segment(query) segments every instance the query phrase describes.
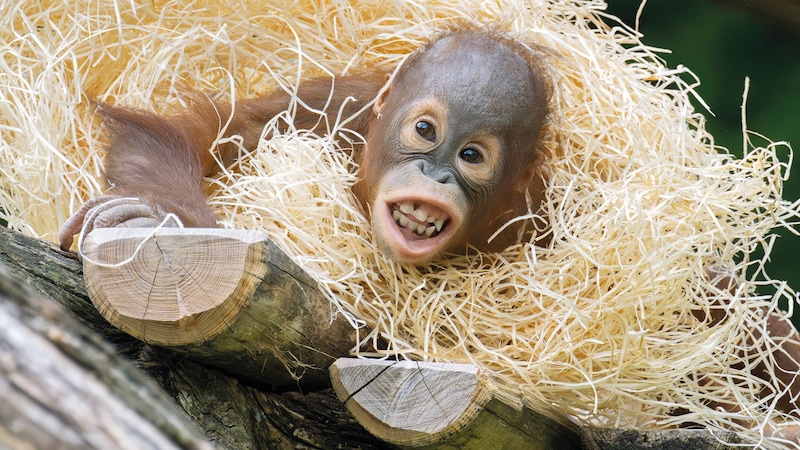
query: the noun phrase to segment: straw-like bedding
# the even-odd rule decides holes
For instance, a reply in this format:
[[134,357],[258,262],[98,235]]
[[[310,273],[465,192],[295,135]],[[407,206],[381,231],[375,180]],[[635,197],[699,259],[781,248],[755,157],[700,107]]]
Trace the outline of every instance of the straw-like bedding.
[[[260,148],[209,182],[210,200],[226,227],[262,229],[319,280],[335,307],[361,327],[363,343],[380,336],[390,343],[389,354],[434,361],[471,362],[492,372],[499,394],[512,403],[550,409],[577,422],[621,427],[666,428],[688,423],[736,430],[751,444],[757,444],[764,429],[786,419],[800,425],[797,413],[785,417],[771,408],[771,395],[760,401],[755,395],[760,382],[735,363],[755,363],[774,342],[759,335],[765,310],[774,310],[781,297],[793,306],[798,294],[763,270],[775,229],[797,223],[798,205],[782,199],[782,184],[788,171],[787,146],[745,134],[745,156],[739,159],[716,147],[690,103],[694,78],[686,69],[669,69],[630,29],[603,15],[604,1],[391,1],[265,2],[183,1],[125,2],[83,0],[75,2],[3,2],[0,7],[0,213],[11,227],[52,241],[60,224],[86,199],[101,194],[102,138],[86,99],[92,98],[165,112],[181,109],[187,88],[206,92],[221,101],[253,96],[281,86],[289,89],[303,76],[394,66],[443,24],[455,18],[497,23],[521,40],[545,47],[555,92],[547,136],[546,199],[542,214],[550,225],[551,245],[541,249],[525,243],[498,255],[472,253],[422,268],[401,266],[384,258],[372,244],[370,229],[350,190],[356,179],[347,141],[293,129],[261,142]],[[718,289],[707,277],[708,268],[744,274],[735,292]],[[699,312],[726,309],[726,319],[713,325]],[[268,126],[282,129],[292,120],[289,112]],[[776,295],[756,295],[760,284],[777,287]],[[709,404],[737,404],[741,410],[727,413]],[[776,440],[761,445],[783,446]]]

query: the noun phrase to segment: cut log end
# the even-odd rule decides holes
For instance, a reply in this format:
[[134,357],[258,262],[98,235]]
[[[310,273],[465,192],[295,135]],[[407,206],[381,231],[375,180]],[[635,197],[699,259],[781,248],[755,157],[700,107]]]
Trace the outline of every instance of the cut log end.
[[334,389],[340,399],[363,426],[374,435],[382,439],[399,445],[422,446],[438,442],[460,430],[473,421],[486,402],[492,398],[491,387],[474,365],[434,363],[410,361],[389,361],[340,358],[331,367],[331,376]]
[[380,439],[403,447],[433,449],[438,448],[456,448],[466,450],[490,450],[512,448],[523,448],[531,450],[559,449],[574,450],[580,448],[580,439],[574,429],[530,408],[509,405],[499,398],[488,374],[473,365],[406,361],[402,362],[343,358],[337,360],[330,368],[333,387],[338,397],[366,430]]
[[100,313],[113,325],[138,339],[151,344],[169,346],[192,344],[203,342],[226,330],[244,308],[267,269],[263,261],[266,247],[260,244],[267,238],[257,231],[219,229],[143,228],[107,228],[93,230],[85,239],[83,248],[84,264],[84,276],[89,294]]

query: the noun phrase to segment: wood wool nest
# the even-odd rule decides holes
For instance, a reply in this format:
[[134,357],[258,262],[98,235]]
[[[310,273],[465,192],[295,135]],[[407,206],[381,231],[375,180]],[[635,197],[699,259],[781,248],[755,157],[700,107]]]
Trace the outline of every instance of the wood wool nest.
[[[266,126],[282,131],[209,182],[210,201],[226,227],[262,229],[316,279],[335,307],[363,329],[362,342],[379,337],[390,343],[386,353],[412,359],[471,363],[490,371],[498,391],[508,402],[547,408],[582,424],[664,429],[686,423],[733,430],[758,443],[759,427],[743,427],[740,418],[768,425],[781,418],[798,424],[798,417],[781,415],[756,399],[753,376],[734,365],[741,354],[756,362],[773,342],[747,342],[753,328],[764,326],[763,313],[775,309],[780,298],[795,304],[798,294],[763,271],[773,230],[797,223],[799,206],[781,198],[789,164],[778,156],[780,144],[751,145],[740,159],[715,146],[704,128],[704,117],[691,107],[693,75],[685,69],[670,69],[632,30],[603,13],[604,1],[552,0],[390,2],[371,0],[315,2],[155,1],[140,5],[112,0],[82,0],[75,2],[20,2],[3,6],[0,114],[0,213],[12,228],[52,241],[59,227],[85,200],[101,194],[102,139],[87,98],[164,112],[180,109],[187,89],[201,90],[222,100],[249,97],[277,88],[291,89],[301,77],[324,73],[339,74],[371,67],[394,67],[442,25],[456,19],[497,24],[522,41],[548,48],[546,58],[555,92],[547,133],[546,202],[541,213],[550,225],[551,241],[545,248],[523,243],[497,255],[471,253],[421,268],[398,265],[384,258],[372,244],[368,223],[349,189],[356,181],[347,141],[291,128],[291,110]],[[743,274],[736,292],[721,291],[708,279],[708,267]],[[692,313],[726,308],[726,320],[713,324]],[[744,405],[739,412],[721,412],[709,403]],[[779,287],[773,296],[755,294],[760,284]],[[347,128],[345,119],[330,129]],[[686,414],[671,414],[679,406]]]

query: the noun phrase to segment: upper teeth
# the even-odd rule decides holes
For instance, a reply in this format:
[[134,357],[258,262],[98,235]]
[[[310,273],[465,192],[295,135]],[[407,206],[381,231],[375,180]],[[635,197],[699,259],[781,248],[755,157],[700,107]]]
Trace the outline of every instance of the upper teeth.
[[[393,219],[402,227],[407,228],[419,235],[424,235],[427,237],[432,237],[433,233],[441,231],[444,224],[445,220],[428,214],[422,207],[416,208],[412,202],[403,202],[398,205],[399,212],[397,209],[392,212]],[[409,219],[406,215],[414,217],[416,222]]]

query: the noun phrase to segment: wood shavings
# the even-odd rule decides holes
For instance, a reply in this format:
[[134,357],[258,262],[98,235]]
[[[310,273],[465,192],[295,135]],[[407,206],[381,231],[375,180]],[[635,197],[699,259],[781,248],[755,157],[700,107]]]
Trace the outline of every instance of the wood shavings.
[[[604,15],[603,1],[517,0],[497,4],[467,0],[415,3],[367,1],[294,2],[162,1],[146,3],[83,0],[76,2],[13,2],[3,6],[0,71],[0,215],[12,228],[53,240],[60,224],[87,199],[101,194],[101,142],[86,101],[94,98],[166,112],[182,108],[188,88],[205,92],[219,100],[248,97],[277,88],[291,89],[302,77],[323,73],[338,74],[371,67],[393,67],[444,23],[456,18],[500,23],[517,38],[553,50],[547,61],[556,91],[548,135],[547,200],[543,212],[553,238],[546,249],[523,244],[498,255],[468,254],[424,268],[405,267],[386,260],[373,245],[368,224],[349,190],[356,181],[346,139],[314,135],[291,128],[291,111],[267,126],[273,137],[210,182],[211,202],[227,226],[264,230],[316,278],[337,309],[374,330],[360,339],[385,339],[389,354],[430,361],[470,362],[492,371],[501,394],[511,402],[549,408],[577,422],[616,427],[665,428],[688,423],[735,430],[751,444],[778,448],[788,443],[761,441],[761,432],[780,418],[798,424],[798,415],[786,416],[755,396],[759,382],[735,362],[764,359],[763,349],[776,344],[754,333],[781,298],[794,305],[798,295],[782,281],[770,279],[764,268],[775,229],[796,227],[799,206],[781,198],[789,163],[778,156],[785,144],[752,145],[745,134],[746,154],[741,160],[716,147],[704,128],[704,118],[689,105],[696,79],[686,68],[671,69],[627,27]],[[746,274],[735,293],[717,289],[706,273],[710,267]],[[714,324],[698,316],[725,307],[726,320]],[[777,286],[775,296],[756,295],[757,286]],[[740,405],[736,413],[713,408],[712,403]],[[770,388],[777,394],[783,388],[776,380]]]

